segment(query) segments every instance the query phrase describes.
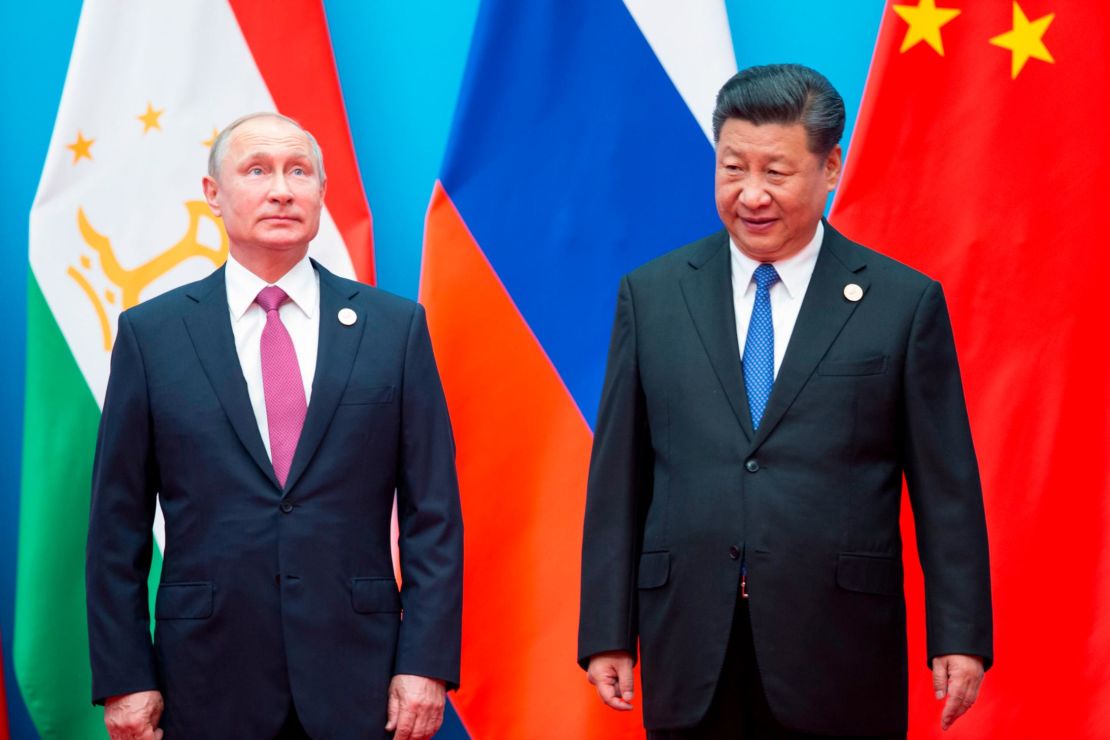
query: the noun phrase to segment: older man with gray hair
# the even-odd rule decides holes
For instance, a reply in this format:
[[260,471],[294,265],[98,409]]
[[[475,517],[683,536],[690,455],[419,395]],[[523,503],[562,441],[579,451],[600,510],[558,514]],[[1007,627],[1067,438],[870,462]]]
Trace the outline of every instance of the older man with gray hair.
[[972,705],[993,652],[987,540],[979,480],[949,319],[939,283],[842,236],[821,217],[840,173],[844,104],[828,79],[799,64],[743,69],[720,89],[715,113],[716,205],[725,230],[664,255],[627,275],[622,282],[591,462],[584,536],[579,660],[606,705],[622,711],[633,706],[633,661],[641,656],[644,720],[652,739],[904,737],[907,729],[907,657],[899,520],[903,475],[908,483],[926,589],[927,650],[945,730]]
[[[318,231],[327,183],[320,149],[312,135],[286,116],[265,112],[242,117],[221,132],[212,147],[203,193],[228,232],[228,263],[209,276],[136,306],[121,315],[97,446],[87,553],[87,595],[94,703],[105,704],[105,722],[112,739],[428,738],[440,727],[446,691],[459,681],[462,533],[451,428],[421,306],[333,274],[308,257],[308,246]],[[156,497],[164,511],[166,537],[152,644],[147,590]],[[396,493],[404,582],[399,591],[391,558],[391,514]]]

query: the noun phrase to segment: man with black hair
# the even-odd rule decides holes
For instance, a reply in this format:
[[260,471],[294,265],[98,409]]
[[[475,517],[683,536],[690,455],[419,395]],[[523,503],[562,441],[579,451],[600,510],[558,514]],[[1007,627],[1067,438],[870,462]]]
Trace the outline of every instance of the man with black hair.
[[635,269],[622,280],[590,470],[584,537],[579,659],[606,705],[631,709],[633,664],[640,646],[645,722],[651,738],[905,737],[907,722],[907,658],[899,516],[903,474],[908,484],[925,581],[928,655],[945,730],[972,705],[993,653],[987,538],[979,479],[947,308],[938,282],[841,236],[821,216],[840,175],[844,104],[828,79],[801,65],[773,65],[742,70],[721,88],[714,116],[717,208],[725,229]]

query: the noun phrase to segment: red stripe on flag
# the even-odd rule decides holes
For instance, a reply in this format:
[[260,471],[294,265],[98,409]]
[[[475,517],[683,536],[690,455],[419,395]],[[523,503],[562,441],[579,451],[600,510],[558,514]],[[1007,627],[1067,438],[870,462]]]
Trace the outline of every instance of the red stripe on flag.
[[441,186],[437,183],[427,217],[421,297],[428,309],[429,326],[457,440],[457,458],[466,531],[462,673],[462,686],[453,703],[474,738],[641,738],[641,713],[619,714],[603,706],[575,663],[582,523],[591,434],[574,401]]
[[323,8],[319,0],[299,0],[275,4],[267,0],[230,0],[230,4],[260,72],[280,112],[296,119],[315,136],[324,152],[328,179],[326,205],[344,240],[359,280],[373,284],[375,277],[371,217],[359,174]]
[[5,664],[2,649],[0,649],[0,740],[9,740],[9,732],[5,685],[4,678],[4,666]]
[[[922,41],[901,51],[910,28],[888,5],[846,170],[833,210],[832,221],[848,235],[941,279],[950,307],[982,473],[991,550],[997,664],[987,675],[978,703],[955,727],[961,737],[1110,738],[1110,472],[1105,461],[1110,439],[1110,353],[1107,349],[1105,294],[1110,277],[1110,251],[1106,247],[1106,174],[1110,169],[1110,141],[1100,125],[1110,114],[1110,69],[1106,61],[1110,8],[1106,3],[1021,1],[1026,16],[1040,28],[1022,31],[1026,51],[1042,43],[1055,62],[1014,51],[1017,3],[956,3],[962,12],[941,28],[944,56]],[[911,737],[941,737],[938,706],[925,665],[920,574],[915,564],[906,570],[910,621]],[[1050,677],[1034,679],[1048,665]]]

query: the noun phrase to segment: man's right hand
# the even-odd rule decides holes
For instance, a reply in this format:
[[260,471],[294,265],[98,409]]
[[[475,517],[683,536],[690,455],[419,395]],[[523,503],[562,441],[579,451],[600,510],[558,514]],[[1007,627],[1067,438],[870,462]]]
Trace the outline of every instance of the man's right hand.
[[161,740],[164,732],[157,727],[164,708],[163,696],[157,691],[143,691],[134,693],[112,697],[106,700],[104,720],[111,740]]
[[633,674],[634,657],[630,654],[621,650],[596,654],[591,657],[588,667],[588,680],[596,689],[603,702],[613,709],[627,711],[633,708],[631,702],[634,697]]

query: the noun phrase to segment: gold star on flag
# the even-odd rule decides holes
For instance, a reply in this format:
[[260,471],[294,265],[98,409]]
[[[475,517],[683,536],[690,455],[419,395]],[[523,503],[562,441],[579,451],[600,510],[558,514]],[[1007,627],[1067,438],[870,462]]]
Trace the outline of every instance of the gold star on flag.
[[1042,40],[1044,34],[1054,19],[1055,13],[1048,14],[1034,21],[1030,22],[1016,0],[1013,4],[1013,27],[1011,31],[989,39],[991,44],[1010,50],[1012,54],[1011,64],[1012,80],[1016,78],[1030,57],[1050,63],[1055,63],[1053,58]]
[[91,152],[90,150],[93,143],[95,143],[95,139],[85,139],[79,130],[76,141],[71,144],[67,144],[66,148],[74,152],[73,164],[76,164],[80,159],[85,158],[92,160]]
[[136,117],[144,124],[143,134],[147,133],[152,129],[156,129],[161,130],[159,118],[164,113],[164,109],[160,110],[155,110],[150,102],[149,102],[145,113]]
[[210,138],[201,142],[201,144],[207,148],[211,148],[217,138],[219,133],[218,129],[214,128],[212,134]]
[[892,6],[893,11],[909,25],[899,52],[904,53],[923,40],[940,55],[944,57],[941,28],[960,14],[960,10],[952,8],[937,8],[934,0],[919,0],[918,6],[896,5]]

